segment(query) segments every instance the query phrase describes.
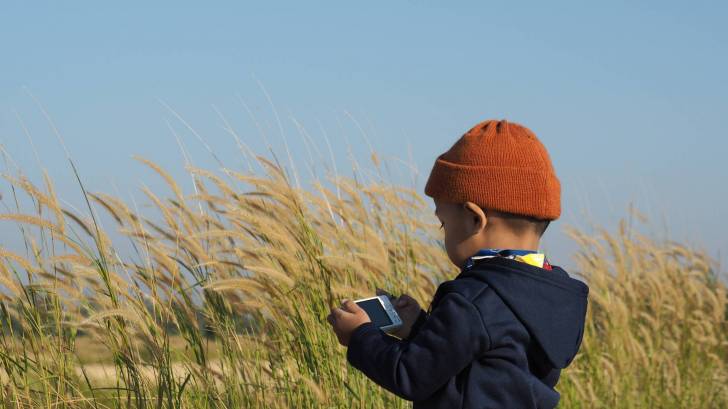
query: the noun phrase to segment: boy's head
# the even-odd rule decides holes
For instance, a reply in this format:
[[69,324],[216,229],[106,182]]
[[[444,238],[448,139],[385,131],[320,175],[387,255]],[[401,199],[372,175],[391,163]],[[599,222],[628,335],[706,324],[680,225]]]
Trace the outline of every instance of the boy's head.
[[488,120],[476,125],[467,132],[447,151],[437,158],[425,188],[425,194],[433,198],[436,206],[436,214],[445,231],[445,245],[451,261],[462,268],[465,260],[481,248],[508,248],[537,250],[540,238],[551,220],[557,219],[560,215],[560,183],[555,173],[546,149],[530,130],[518,124],[506,121]]

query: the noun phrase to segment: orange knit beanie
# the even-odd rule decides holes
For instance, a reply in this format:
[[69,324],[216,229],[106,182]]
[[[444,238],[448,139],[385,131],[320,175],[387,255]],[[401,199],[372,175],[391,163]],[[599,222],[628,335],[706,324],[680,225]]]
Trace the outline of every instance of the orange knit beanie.
[[544,220],[556,220],[561,214],[560,195],[561,186],[553,168],[548,152],[532,131],[522,125],[504,120],[486,120],[476,125],[467,132],[447,151],[437,158],[425,187],[425,195],[447,202],[458,203],[470,201],[484,208],[533,217]]

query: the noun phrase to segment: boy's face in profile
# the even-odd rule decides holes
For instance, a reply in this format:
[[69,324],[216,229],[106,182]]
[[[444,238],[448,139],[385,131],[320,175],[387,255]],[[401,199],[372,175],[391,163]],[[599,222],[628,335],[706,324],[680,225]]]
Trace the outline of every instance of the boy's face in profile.
[[453,263],[459,267],[462,267],[468,257],[472,256],[483,245],[484,231],[487,221],[486,217],[482,209],[478,205],[471,202],[467,202],[459,204],[455,203],[444,202],[435,198],[434,200],[436,207],[435,214],[443,225],[444,233],[444,243],[448,256]]

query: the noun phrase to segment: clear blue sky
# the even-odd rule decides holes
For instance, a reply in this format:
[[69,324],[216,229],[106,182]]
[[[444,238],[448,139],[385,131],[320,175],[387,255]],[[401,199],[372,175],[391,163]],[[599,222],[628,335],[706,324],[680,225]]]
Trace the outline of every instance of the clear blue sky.
[[[29,176],[38,182],[39,166],[22,125],[27,126],[42,165],[52,173],[61,196],[74,205],[82,203],[61,146],[30,94],[36,97],[54,120],[89,189],[142,199],[137,187],[163,188],[156,177],[130,157],[136,153],[156,161],[182,179],[182,157],[170,123],[198,166],[218,167],[196,137],[159,101],[166,103],[202,136],[228,167],[244,168],[244,163],[215,109],[220,110],[252,149],[265,153],[265,142],[243,105],[250,107],[280,158],[285,158],[283,139],[264,90],[269,94],[281,120],[284,135],[297,162],[305,163],[309,157],[293,119],[299,122],[326,153],[323,131],[329,136],[340,171],[351,170],[347,156],[347,144],[364,163],[369,147],[351,117],[358,121],[376,151],[413,161],[420,173],[414,182],[421,191],[435,157],[447,149],[467,128],[486,118],[506,118],[532,128],[547,147],[562,183],[562,218],[553,223],[542,244],[556,264],[569,265],[572,246],[561,230],[565,224],[584,226],[589,220],[613,229],[630,201],[651,217],[658,232],[665,221],[672,238],[702,246],[724,261],[727,247],[728,153],[728,11],[724,2],[503,2],[499,3],[426,1],[361,2],[356,7],[339,2],[234,2],[127,2],[117,3],[78,2],[4,2],[0,7],[0,143]],[[10,244],[18,231],[3,229],[0,244]],[[408,180],[406,166],[399,167],[403,180]]]

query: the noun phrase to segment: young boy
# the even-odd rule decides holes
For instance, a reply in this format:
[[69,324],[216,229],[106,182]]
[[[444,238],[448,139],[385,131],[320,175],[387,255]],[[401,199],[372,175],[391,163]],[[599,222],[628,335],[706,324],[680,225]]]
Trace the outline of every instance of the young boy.
[[338,308],[333,308],[328,318],[341,344],[348,347],[348,362],[378,384],[401,397],[414,402],[413,408],[554,408],[561,396],[554,388],[563,369],[571,363],[581,344],[589,289],[583,282],[572,278],[561,267],[549,264],[544,254],[537,251],[540,239],[549,223],[560,216],[560,185],[545,147],[529,129],[513,122],[489,120],[478,124],[467,132],[446,152],[437,158],[424,191],[435,200],[437,218],[443,223],[445,245],[449,259],[462,270],[455,279],[443,283],[437,288],[428,313],[421,309],[415,300],[405,294],[393,301],[404,323],[396,338],[385,333],[372,323],[364,310],[348,299]]

